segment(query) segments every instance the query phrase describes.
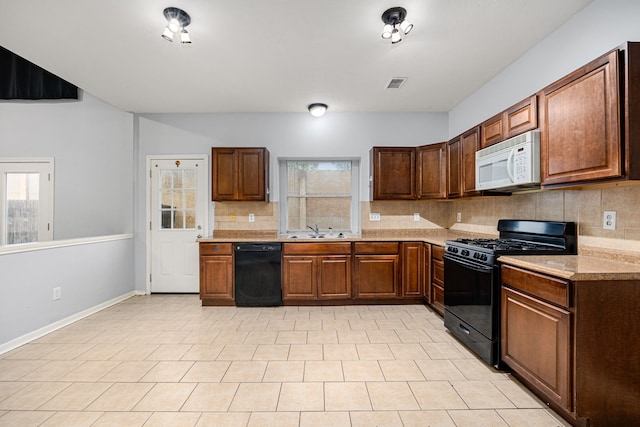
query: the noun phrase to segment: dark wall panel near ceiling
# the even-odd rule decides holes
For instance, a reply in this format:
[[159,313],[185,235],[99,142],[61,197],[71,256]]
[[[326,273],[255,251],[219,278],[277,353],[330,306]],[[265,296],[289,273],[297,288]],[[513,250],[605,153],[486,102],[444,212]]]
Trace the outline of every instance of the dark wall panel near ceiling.
[[22,99],[31,100],[64,99],[78,99],[78,87],[58,77],[53,74],[0,46],[0,99]]

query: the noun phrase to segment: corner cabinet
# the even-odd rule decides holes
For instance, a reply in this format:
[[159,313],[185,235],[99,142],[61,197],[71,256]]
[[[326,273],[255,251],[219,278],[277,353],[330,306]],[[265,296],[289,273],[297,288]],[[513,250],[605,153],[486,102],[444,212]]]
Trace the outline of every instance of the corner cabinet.
[[502,361],[511,368],[514,374],[548,405],[574,425],[587,426],[621,426],[636,425],[640,417],[640,388],[637,383],[640,378],[640,331],[632,323],[637,316],[640,293],[640,280],[602,280],[572,281],[504,264],[501,269],[502,277],[501,353]]
[[370,167],[371,175],[370,200],[398,200],[407,199],[411,200],[416,198],[416,163],[415,161],[416,151],[414,147],[373,147],[370,152]]
[[269,152],[264,148],[223,148],[213,147],[212,152],[212,201],[268,201],[269,161]]
[[233,245],[230,243],[199,243],[200,285],[200,297],[203,306],[210,305],[234,305],[233,270]]

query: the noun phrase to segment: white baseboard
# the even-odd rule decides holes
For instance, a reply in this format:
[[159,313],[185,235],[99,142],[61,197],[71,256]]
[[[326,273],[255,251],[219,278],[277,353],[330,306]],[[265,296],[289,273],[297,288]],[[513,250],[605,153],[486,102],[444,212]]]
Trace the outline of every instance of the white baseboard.
[[142,291],[135,290],[126,293],[113,299],[84,310],[66,318],[53,323],[36,330],[0,345],[0,355],[41,337],[84,318],[127,299],[133,296],[142,295],[146,294]]

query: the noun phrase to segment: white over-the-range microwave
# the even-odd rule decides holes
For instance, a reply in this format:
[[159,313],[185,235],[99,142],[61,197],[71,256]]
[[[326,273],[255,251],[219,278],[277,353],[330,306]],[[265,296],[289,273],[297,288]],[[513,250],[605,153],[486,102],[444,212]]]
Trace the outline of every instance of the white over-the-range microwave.
[[476,190],[492,190],[502,192],[508,192],[520,190],[540,188],[540,130],[532,130],[483,149],[476,152]]

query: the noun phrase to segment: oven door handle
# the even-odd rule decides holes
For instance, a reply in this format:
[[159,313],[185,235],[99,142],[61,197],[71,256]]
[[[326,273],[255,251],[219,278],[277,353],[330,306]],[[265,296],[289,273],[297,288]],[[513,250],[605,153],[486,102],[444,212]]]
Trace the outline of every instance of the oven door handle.
[[477,272],[484,273],[489,272],[493,270],[493,266],[485,266],[481,265],[473,264],[461,259],[450,256],[444,253],[443,258],[454,262],[459,264],[469,269],[473,270]]

